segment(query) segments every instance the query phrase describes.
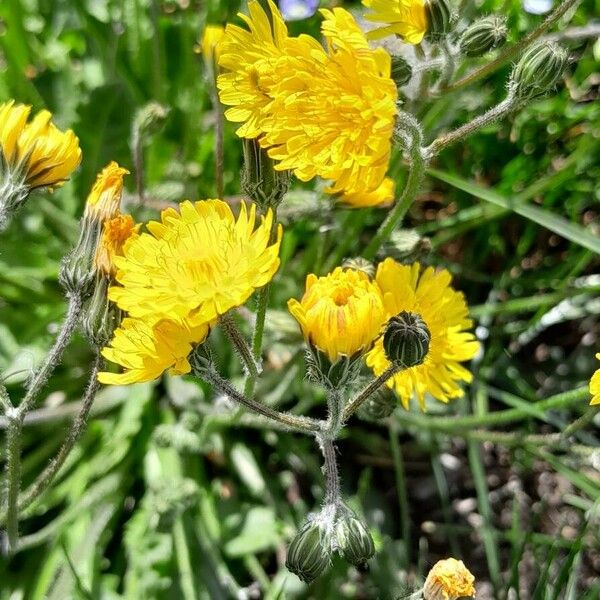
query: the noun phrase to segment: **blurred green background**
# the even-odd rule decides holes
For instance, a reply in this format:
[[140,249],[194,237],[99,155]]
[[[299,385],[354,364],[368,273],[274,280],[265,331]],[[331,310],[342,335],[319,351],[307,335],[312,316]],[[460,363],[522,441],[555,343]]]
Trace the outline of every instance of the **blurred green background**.
[[[360,573],[336,559],[329,573],[308,588],[284,568],[285,547],[308,512],[318,507],[323,491],[319,454],[311,438],[272,430],[252,417],[232,418],[227,400],[187,378],[164,379],[154,385],[105,389],[98,397],[88,430],[50,490],[24,514],[20,527],[24,549],[12,559],[0,558],[0,599],[137,598],[402,598],[416,588],[436,560],[451,555],[462,559],[477,577],[478,599],[600,599],[600,565],[598,420],[585,395],[577,402],[543,404],[542,400],[586,385],[596,367],[600,333],[600,203],[598,183],[600,168],[599,40],[587,37],[565,41],[573,59],[560,91],[447,150],[436,160],[390,254],[450,268],[469,301],[484,350],[472,366],[476,379],[464,398],[446,407],[432,402],[425,416],[398,408],[391,420],[375,424],[352,419],[339,444],[343,491],[352,507],[367,519],[379,550],[368,573]],[[70,182],[51,195],[35,195],[0,238],[0,368],[15,399],[31,367],[48,348],[66,307],[57,279],[59,262],[77,236],[78,218],[96,173],[111,159],[134,171],[131,140],[134,118],[149,101],[158,102],[170,111],[162,127],[143,139],[145,204],[140,204],[133,175],[127,179],[126,207],[140,220],[156,217],[159,209],[181,199],[214,197],[214,111],[201,57],[194,51],[204,24],[233,20],[240,3],[149,0],[4,0],[0,5],[0,102],[9,98],[53,111],[58,125],[75,129],[83,150],[83,163]],[[266,369],[258,393],[268,404],[317,416],[323,415],[323,393],[305,380],[300,336],[284,310],[287,298],[300,295],[307,272],[325,273],[347,256],[358,256],[386,214],[382,209],[354,211],[335,206],[316,186],[295,186],[280,210],[286,233],[267,322]],[[60,446],[84,384],[91,353],[82,337],[76,337],[45,392],[36,421],[24,430],[24,484],[31,482]],[[503,98],[509,64],[481,83],[427,102],[407,106],[422,119],[428,141]],[[518,39],[543,19],[526,13],[517,0],[462,2],[459,14],[464,20],[495,11],[508,16],[510,42]],[[240,192],[241,146],[231,125],[225,127],[225,196],[234,203]],[[239,383],[244,375],[218,330],[211,335],[222,372]],[[600,13],[600,3],[587,1],[579,7],[570,25],[583,26]],[[292,31],[318,33],[319,17],[289,25]],[[401,190],[405,168],[399,155],[393,157],[391,172]],[[574,422],[570,437],[556,436]],[[467,419],[451,422],[445,414]]]

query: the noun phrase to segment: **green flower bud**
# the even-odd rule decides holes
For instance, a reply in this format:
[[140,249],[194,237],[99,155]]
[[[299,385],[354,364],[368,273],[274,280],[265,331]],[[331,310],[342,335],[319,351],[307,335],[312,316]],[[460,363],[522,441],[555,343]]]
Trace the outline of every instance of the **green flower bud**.
[[94,258],[101,233],[102,223],[96,219],[85,217],[81,221],[81,228],[78,240],[71,252],[66,255],[61,264],[59,280],[68,295],[81,294],[82,298],[89,297],[94,291],[96,276],[96,270],[94,264]]
[[430,332],[425,322],[420,315],[412,312],[403,311],[388,321],[383,339],[383,345],[387,358],[394,363],[399,363],[407,368],[421,364],[424,360],[429,350],[430,338]]
[[519,99],[530,99],[544,94],[556,86],[562,77],[568,61],[568,53],[557,44],[553,42],[546,41],[535,44],[526,50],[512,71],[509,88]]
[[346,356],[340,355],[333,363],[325,353],[309,342],[306,356],[307,374],[312,380],[328,389],[336,390],[342,386],[351,384],[358,377],[362,363],[362,357],[364,352],[360,351],[351,356]]
[[158,132],[164,124],[169,114],[170,109],[156,102],[152,101],[141,107],[135,114],[133,125],[133,135],[151,135]]
[[110,281],[107,277],[101,276],[97,276],[94,291],[87,306],[82,320],[83,330],[92,345],[97,348],[101,348],[107,345],[112,337],[115,330],[121,322],[122,314],[119,308],[107,298],[107,294]]
[[290,182],[290,175],[288,171],[275,171],[274,162],[255,139],[242,139],[243,145],[244,165],[241,176],[241,185],[243,193],[264,210],[269,207],[277,207],[283,199],[289,188]]
[[397,88],[399,88],[407,84],[410,80],[412,76],[412,68],[406,60],[400,56],[392,56],[391,67],[391,76],[395,83]]
[[286,567],[304,581],[308,583],[317,578],[330,565],[332,552],[331,536],[327,531],[326,524],[318,519],[306,522],[302,528],[294,538],[289,547],[286,562]]
[[479,20],[470,25],[461,35],[459,43],[460,49],[464,55],[472,57],[478,57],[505,43],[507,33],[506,22],[504,18],[494,15],[490,15]]
[[386,386],[382,386],[368,398],[358,410],[357,415],[360,419],[370,422],[378,421],[388,417],[392,414],[398,403],[398,401],[393,391]]
[[450,4],[450,0],[425,0],[425,8],[428,25],[426,37],[430,42],[437,42],[447,35],[451,30],[455,20]]
[[375,548],[373,540],[366,526],[357,518],[353,514],[349,513],[339,518],[335,527],[335,533],[337,548],[341,556],[347,561],[355,566],[365,568],[367,561],[375,554]]
[[375,274],[375,268],[372,262],[364,258],[360,257],[354,257],[352,258],[346,258],[342,263],[342,267],[345,268],[364,272],[369,278],[373,278]]

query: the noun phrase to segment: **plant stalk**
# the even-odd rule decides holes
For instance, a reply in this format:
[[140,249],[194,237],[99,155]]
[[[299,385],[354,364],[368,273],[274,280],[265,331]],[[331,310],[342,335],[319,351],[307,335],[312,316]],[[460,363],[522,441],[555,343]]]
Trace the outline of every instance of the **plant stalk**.
[[237,351],[244,364],[248,377],[258,378],[262,370],[261,366],[257,362],[254,357],[253,353],[246,340],[238,328],[232,316],[228,313],[220,317],[219,322],[224,332]]
[[340,500],[340,481],[337,463],[336,450],[333,440],[325,436],[320,435],[316,438],[324,459],[323,470],[326,485],[325,488],[324,506],[335,506],[339,504]]

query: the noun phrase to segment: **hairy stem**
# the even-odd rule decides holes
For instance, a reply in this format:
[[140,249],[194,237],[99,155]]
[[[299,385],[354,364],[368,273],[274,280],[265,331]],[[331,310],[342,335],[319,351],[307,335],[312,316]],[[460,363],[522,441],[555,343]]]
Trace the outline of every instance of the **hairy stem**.
[[450,46],[446,38],[439,44],[443,54],[443,68],[439,79],[435,86],[435,94],[439,93],[440,90],[445,88],[451,80],[456,68],[456,62]]
[[56,367],[62,356],[69,342],[78,323],[82,309],[83,301],[81,295],[72,295],[69,301],[68,311],[54,344],[45,358],[41,366],[28,384],[26,394],[17,409],[21,420],[27,412],[33,408],[36,399],[39,393]]
[[340,480],[338,470],[336,452],[335,446],[332,440],[324,436],[318,436],[316,438],[324,459],[323,470],[326,485],[324,501],[324,506],[332,505],[334,506],[340,503]]
[[8,392],[5,387],[1,382],[0,385],[0,405],[5,413],[9,412],[13,408],[10,399]]
[[18,507],[21,511],[28,506],[42,493],[47,489],[85,430],[89,413],[100,385],[97,378],[98,373],[104,366],[104,359],[99,355],[95,356],[90,374],[79,412],[73,421],[67,437],[56,456],[54,457],[32,485],[19,497]]
[[343,425],[344,405],[344,396],[340,390],[337,389],[329,392],[327,398],[328,416],[322,436],[325,439],[333,440],[337,438]]
[[[262,346],[266,315],[269,299],[271,282],[269,282],[258,291],[257,308],[252,344],[252,352],[256,363],[260,365],[262,353]],[[253,395],[257,377],[249,375],[246,380],[244,388],[244,395],[249,396]],[[275,238],[277,229],[277,211],[276,207],[270,207],[273,213],[273,217],[270,236],[271,244]]]
[[251,349],[246,340],[238,328],[232,316],[228,313],[220,317],[219,322],[224,332],[235,348],[242,360],[248,375],[254,378],[258,378],[262,369],[260,365],[256,360]]
[[237,390],[226,380],[218,374],[214,368],[199,368],[195,367],[194,373],[212,385],[233,400],[248,409],[267,418],[282,424],[288,428],[297,431],[305,433],[313,433],[322,431],[323,427],[322,422],[311,418],[293,415],[293,414],[278,411],[256,400],[241,393]]
[[6,551],[10,556],[16,552],[18,545],[18,496],[20,484],[21,472],[20,451],[21,453],[21,420],[17,409],[12,407],[6,414],[8,421],[7,438],[6,480],[8,488],[7,499],[6,527],[7,537],[7,544]]
[[374,258],[382,244],[388,240],[392,232],[399,226],[415,198],[420,186],[427,162],[421,151],[422,141],[422,133],[418,122],[410,115],[404,113],[399,116],[399,127],[403,127],[410,133],[412,138],[409,150],[410,158],[408,177],[402,194],[394,207],[380,226],[362,255],[366,259],[370,260]]
[[501,102],[488,110],[471,121],[452,131],[442,135],[437,138],[427,147],[422,150],[424,158],[428,161],[435,156],[444,148],[457,142],[458,141],[467,137],[483,127],[505,116],[516,108],[517,101],[513,93],[509,93],[506,98]]
[[7,525],[8,547],[10,553],[15,552],[18,544],[18,499],[20,487],[21,469],[21,434],[24,418],[27,413],[34,405],[38,395],[57,365],[77,325],[82,309],[83,302],[81,295],[75,295],[70,298],[67,314],[55,342],[42,364],[29,383],[25,396],[17,408],[12,408],[5,414],[8,420],[6,478],[8,484],[6,521]]
[[562,17],[573,7],[580,1],[578,0],[564,0],[541,24],[518,42],[512,46],[507,48],[499,54],[497,58],[483,66],[473,71],[441,91],[453,91],[462,88],[488,76],[506,63],[512,60],[519,55],[529,46],[553,26]]
[[213,90],[212,98],[215,115],[215,177],[217,198],[223,199],[224,189],[224,116],[223,107],[220,101],[217,84],[218,68],[216,61],[213,61],[213,74],[212,78]]
[[366,400],[392,377],[405,368],[401,365],[397,364],[393,364],[378,377],[374,379],[348,403],[343,412],[342,421],[346,421],[351,415],[355,413]]

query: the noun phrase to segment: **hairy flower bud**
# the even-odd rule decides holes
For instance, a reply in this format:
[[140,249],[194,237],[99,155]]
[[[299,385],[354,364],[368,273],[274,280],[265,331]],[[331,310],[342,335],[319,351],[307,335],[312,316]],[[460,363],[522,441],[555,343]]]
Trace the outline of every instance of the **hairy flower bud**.
[[554,88],[560,80],[568,62],[568,53],[555,42],[546,41],[537,43],[526,50],[512,71],[509,88],[519,99],[530,99],[544,94]]
[[109,278],[102,276],[97,276],[93,293],[85,310],[82,322],[84,332],[92,345],[97,348],[101,348],[107,345],[112,337],[115,330],[120,324],[122,316],[120,309],[108,299],[107,293],[110,282]]
[[371,279],[375,276],[375,267],[372,262],[360,256],[358,257],[346,258],[342,263],[342,269],[350,269],[363,272]]
[[505,43],[507,34],[506,22],[504,18],[496,15],[490,15],[471,24],[461,35],[459,43],[460,49],[464,55],[472,57],[478,57]]
[[306,522],[292,541],[289,547],[286,562],[286,567],[304,581],[308,583],[314,580],[327,568],[330,563],[332,551],[331,546],[331,537],[327,530],[327,525],[318,518]]
[[340,517],[335,526],[335,532],[337,548],[341,556],[350,563],[358,567],[364,567],[366,563],[375,554],[375,548],[373,540],[366,526],[357,518],[349,512],[341,517]]
[[398,399],[392,390],[386,386],[382,386],[371,395],[362,405],[357,412],[357,416],[364,421],[373,422],[389,417],[391,415],[398,404]]
[[387,358],[394,363],[399,363],[407,368],[421,364],[429,351],[430,337],[430,332],[426,324],[419,314],[403,311],[388,321],[383,338],[383,345]]
[[391,69],[391,76],[398,88],[399,88],[407,84],[410,80],[412,76],[412,68],[406,60],[400,56],[392,56]]
[[277,171],[273,160],[267,154],[266,150],[262,148],[256,139],[243,139],[244,166],[242,171],[241,184],[244,194],[264,210],[270,207],[277,207],[283,199],[289,188],[290,176],[288,171]]
[[426,36],[429,41],[436,42],[440,40],[448,34],[451,30],[455,19],[451,9],[450,0],[425,0],[425,9],[427,17],[428,27]]

